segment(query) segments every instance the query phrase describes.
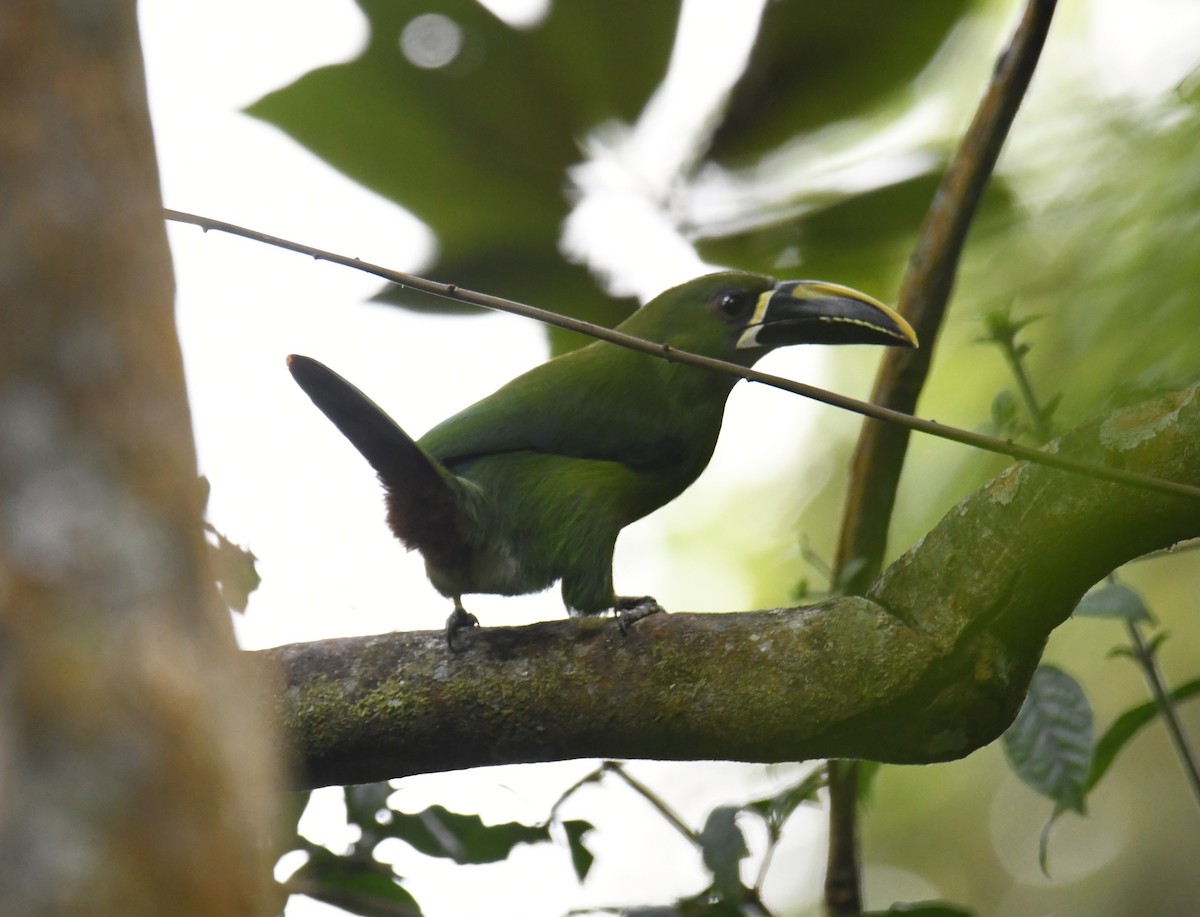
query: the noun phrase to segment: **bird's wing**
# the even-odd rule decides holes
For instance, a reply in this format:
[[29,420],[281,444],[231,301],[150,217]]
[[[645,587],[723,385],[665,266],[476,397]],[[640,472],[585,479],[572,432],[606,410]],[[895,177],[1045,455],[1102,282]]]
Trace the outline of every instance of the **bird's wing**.
[[638,470],[663,470],[679,463],[689,447],[671,405],[664,399],[661,375],[654,359],[607,345],[592,345],[538,366],[433,428],[419,440],[422,447],[452,470],[483,456],[516,451],[531,451],[577,458],[620,462]]

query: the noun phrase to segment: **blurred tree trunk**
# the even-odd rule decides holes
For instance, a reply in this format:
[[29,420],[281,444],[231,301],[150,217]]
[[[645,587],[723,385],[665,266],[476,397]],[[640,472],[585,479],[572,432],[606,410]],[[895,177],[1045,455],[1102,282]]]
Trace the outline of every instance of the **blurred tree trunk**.
[[162,217],[134,2],[7,0],[0,6],[0,810],[0,899],[9,914],[267,914],[273,769],[260,705],[246,701],[257,689],[237,657],[228,622],[209,581],[201,523],[203,494],[198,480],[173,313],[173,283]]

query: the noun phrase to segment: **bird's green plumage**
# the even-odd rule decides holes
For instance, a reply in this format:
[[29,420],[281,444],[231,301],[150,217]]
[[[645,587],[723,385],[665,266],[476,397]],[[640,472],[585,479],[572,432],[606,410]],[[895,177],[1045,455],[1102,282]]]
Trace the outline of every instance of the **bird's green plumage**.
[[[358,390],[313,360],[293,356],[291,369],[303,388],[371,462],[387,489],[391,528],[408,547],[422,550],[432,584],[447,597],[476,592],[519,594],[540,590],[561,579],[564,602],[574,612],[590,614],[614,607],[611,561],[619,530],[675,498],[704,471],[716,443],[733,377],[655,358],[606,342],[596,342],[534,368],[436,426],[415,443]],[[760,275],[729,272],[699,278],[665,292],[622,323],[621,331],[677,348],[750,366],[769,348],[753,345],[747,324],[761,320],[781,343],[824,342],[916,343],[903,320],[862,294],[826,285],[786,286]]]

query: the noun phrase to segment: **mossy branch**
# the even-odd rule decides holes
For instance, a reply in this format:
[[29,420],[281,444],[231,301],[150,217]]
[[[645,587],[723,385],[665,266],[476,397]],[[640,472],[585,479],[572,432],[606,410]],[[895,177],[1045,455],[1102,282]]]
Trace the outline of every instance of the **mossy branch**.
[[[883,572],[864,598],[844,598],[802,608],[723,614],[670,614],[644,619],[625,636],[610,620],[563,620],[516,628],[486,628],[469,633],[463,650],[450,652],[440,631],[403,633],[296,644],[252,654],[275,673],[275,705],[293,745],[300,786],[343,784],[492,764],[602,757],[776,761],[847,757],[899,762],[932,762],[963,756],[998,736],[1015,715],[1049,632],[1067,618],[1082,594],[1116,565],[1200,533],[1200,509],[1191,498],[1160,495],[1019,462],[959,504],[920,542]],[[1050,445],[1053,449],[1179,481],[1200,482],[1200,385],[1088,423]]]

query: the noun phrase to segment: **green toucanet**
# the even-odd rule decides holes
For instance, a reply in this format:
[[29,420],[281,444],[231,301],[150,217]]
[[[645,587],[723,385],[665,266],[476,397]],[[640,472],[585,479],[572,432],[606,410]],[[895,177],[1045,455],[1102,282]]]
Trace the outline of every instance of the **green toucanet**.
[[[288,358],[290,371],[304,391],[373,466],[386,490],[387,522],[401,543],[422,553],[432,585],[455,603],[446,633],[477,622],[462,606],[461,595],[473,593],[523,594],[542,590],[560,579],[563,601],[572,614],[658,609],[652,598],[617,597],[612,582],[612,559],[619,530],[672,500],[694,481],[708,464],[719,433],[727,397],[737,380],[733,376],[660,359],[600,340],[534,368],[413,440],[363,393],[319,362],[296,354]],[[916,346],[916,336],[903,318],[872,298],[843,286],[815,281],[783,281],[739,271],[706,275],[665,291],[619,325],[621,332],[748,367],[775,347],[806,343]]]

